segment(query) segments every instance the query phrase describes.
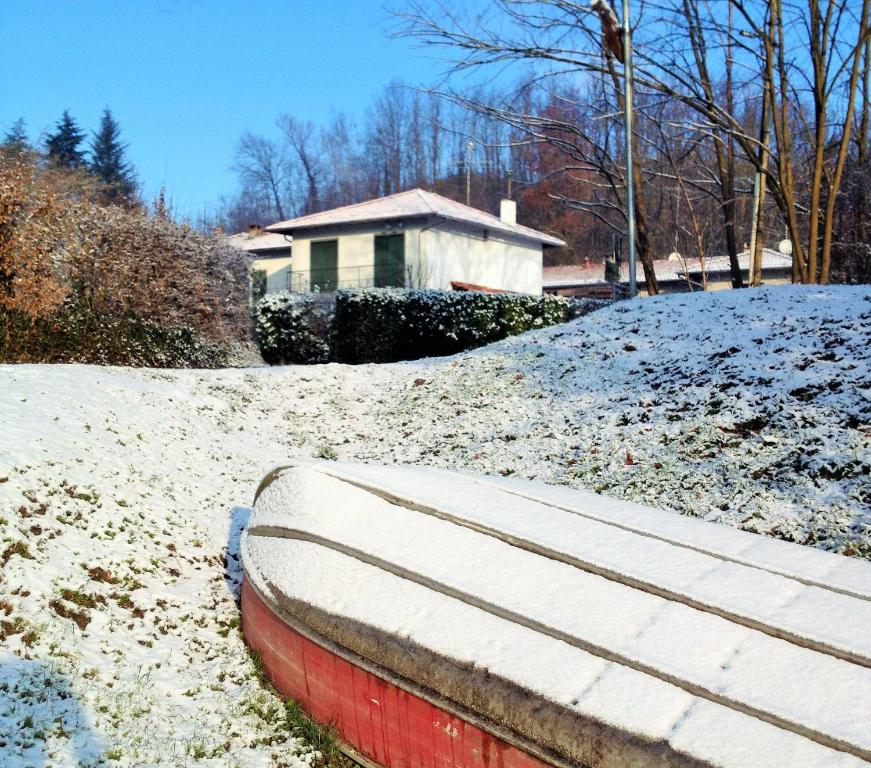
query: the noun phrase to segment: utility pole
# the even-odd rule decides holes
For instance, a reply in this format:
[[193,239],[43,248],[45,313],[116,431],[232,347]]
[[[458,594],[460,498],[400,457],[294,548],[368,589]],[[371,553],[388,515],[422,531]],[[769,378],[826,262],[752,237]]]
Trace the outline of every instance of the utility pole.
[[470,205],[471,187],[471,157],[474,146],[474,142],[470,141],[467,144],[466,171],[466,205]]
[[624,92],[624,111],[626,156],[627,190],[627,214],[629,249],[629,277],[630,297],[635,298],[637,293],[636,254],[636,227],[632,127],[633,123],[633,89],[632,48],[629,0],[623,0],[623,42],[625,87]]
[[622,12],[623,20],[620,26],[613,8],[608,0],[591,0],[590,9],[600,17],[603,34],[602,48],[624,64],[624,119],[625,129],[627,230],[629,245],[629,280],[630,296],[634,298],[637,294],[635,193],[634,184],[633,139],[633,81],[631,32],[629,0],[623,0]]

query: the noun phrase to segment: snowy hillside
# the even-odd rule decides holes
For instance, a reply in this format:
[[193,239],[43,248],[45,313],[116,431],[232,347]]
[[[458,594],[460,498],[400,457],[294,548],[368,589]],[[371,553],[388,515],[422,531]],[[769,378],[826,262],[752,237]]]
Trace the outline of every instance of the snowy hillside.
[[[664,297],[613,307],[563,327],[521,336],[428,370],[426,385],[408,388],[391,410],[392,423],[384,438],[391,459],[521,475],[574,485],[832,550],[871,557],[871,289],[791,288]],[[384,461],[384,444],[367,456]]]
[[0,765],[96,765],[98,753],[117,765],[302,765],[311,755],[291,738],[276,700],[261,688],[238,631],[233,575],[224,573],[224,551],[232,550],[257,482],[270,467],[294,454],[379,462],[408,462],[530,477],[584,487],[840,552],[871,558],[871,289],[861,288],[785,288],[657,298],[611,307],[569,325],[529,334],[450,359],[356,368],[337,366],[209,372],[0,365]]

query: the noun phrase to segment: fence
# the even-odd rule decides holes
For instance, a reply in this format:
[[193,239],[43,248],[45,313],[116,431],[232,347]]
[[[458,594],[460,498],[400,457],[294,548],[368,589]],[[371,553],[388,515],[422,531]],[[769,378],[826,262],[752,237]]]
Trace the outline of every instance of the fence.
[[288,276],[288,290],[293,293],[306,293],[317,290],[321,292],[332,292],[341,288],[391,287],[405,287],[410,284],[410,269],[402,264],[370,264],[330,269],[325,269],[290,272]]

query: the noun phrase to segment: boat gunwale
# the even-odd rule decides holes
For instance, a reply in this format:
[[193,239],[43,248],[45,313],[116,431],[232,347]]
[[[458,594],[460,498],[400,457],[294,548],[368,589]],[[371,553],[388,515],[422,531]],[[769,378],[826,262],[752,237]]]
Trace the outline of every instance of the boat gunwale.
[[[554,768],[594,768],[588,764],[572,761],[499,724],[448,698],[441,694],[404,677],[323,635],[280,609],[257,585],[246,573],[241,585],[243,626],[246,589],[252,592],[273,617],[304,638],[329,653],[397,688],[465,722],[499,740]],[[360,752],[360,745],[350,743],[351,748]]]

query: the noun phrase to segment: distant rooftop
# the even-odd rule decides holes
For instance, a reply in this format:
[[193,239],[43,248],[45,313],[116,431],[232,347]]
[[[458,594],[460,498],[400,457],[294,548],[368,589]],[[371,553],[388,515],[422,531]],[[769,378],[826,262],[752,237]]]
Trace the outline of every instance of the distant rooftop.
[[[586,267],[571,265],[563,265],[543,268],[543,285],[546,289],[598,283],[604,282],[604,264],[597,264]],[[702,261],[694,258],[690,259],[676,258],[654,260],[653,264],[658,282],[686,281],[688,275],[697,281],[701,277]],[[771,249],[764,248],[762,254],[762,269],[790,269],[792,265],[792,257]],[[712,275],[730,272],[729,258],[725,254],[704,259],[704,270],[709,279]],[[739,268],[746,273],[749,268],[750,258],[749,250],[738,254]],[[621,263],[621,281],[629,282],[628,265],[625,258]],[[643,269],[639,261],[638,268],[639,280],[643,279]]]
[[449,199],[438,194],[420,189],[414,189],[384,197],[313,214],[270,225],[267,229],[271,232],[293,233],[298,231],[336,225],[372,222],[426,216],[438,216],[452,221],[480,226],[491,231],[512,235],[553,247],[565,246],[565,242],[558,238],[518,224],[509,224],[502,221],[496,216]]
[[247,252],[260,253],[291,249],[293,239],[289,236],[260,230],[259,232],[245,231],[227,237],[227,242],[234,247]]
[[[773,249],[763,248],[762,253],[762,269],[792,269],[792,256],[783,254]],[[726,272],[730,271],[729,259],[727,255],[721,255],[704,260],[704,270],[708,274],[720,272]],[[739,267],[743,271],[748,271],[750,264],[750,251],[746,250],[738,254]],[[692,274],[701,273],[700,260],[692,259],[687,261],[686,271]]]

